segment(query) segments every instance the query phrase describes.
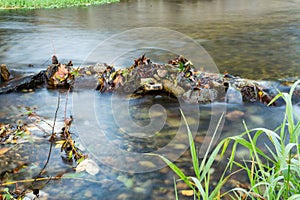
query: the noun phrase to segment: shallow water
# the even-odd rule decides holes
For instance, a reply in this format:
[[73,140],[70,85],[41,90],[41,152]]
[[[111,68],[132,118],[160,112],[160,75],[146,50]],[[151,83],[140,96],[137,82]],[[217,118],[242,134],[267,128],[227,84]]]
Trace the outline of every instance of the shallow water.
[[[187,134],[180,131],[182,120],[179,109],[179,101],[164,95],[150,95],[140,99],[134,99],[128,100],[132,122],[142,126],[149,124],[150,117],[155,118],[164,114],[161,110],[154,110],[149,114],[150,107],[158,104],[164,108],[167,114],[167,118],[161,129],[154,133],[143,133],[134,134],[118,123],[116,115],[125,116],[122,109],[115,114],[112,107],[112,95],[102,95],[96,92],[90,91],[75,91],[70,94],[69,103],[66,112],[67,116],[73,115],[74,119],[71,131],[80,148],[88,154],[90,159],[95,160],[100,168],[100,172],[95,177],[84,172],[73,175],[70,164],[62,162],[60,148],[54,148],[48,165],[45,171],[45,176],[56,176],[63,173],[71,173],[70,178],[64,178],[58,181],[42,182],[35,183],[34,186],[49,194],[50,199],[80,199],[84,198],[103,199],[174,199],[173,178],[174,174],[158,159],[146,157],[146,153],[161,153],[170,159],[174,159],[181,168],[187,173],[191,173],[191,162],[187,147]],[[197,106],[196,112],[200,114],[199,118],[187,118],[191,127],[197,126],[197,132],[196,143],[200,152],[207,146],[203,141],[207,137],[208,127],[211,123],[211,116],[214,115],[213,107],[222,108],[226,107],[225,120],[219,139],[243,132],[242,123],[243,119],[247,124],[248,128],[259,127],[275,128],[281,121],[284,111],[284,107],[277,107],[269,108],[262,104],[239,105],[217,103],[210,105]],[[2,95],[0,99],[0,104],[3,106],[0,113],[1,121],[14,122],[21,118],[20,114],[26,111],[25,107],[35,108],[37,113],[52,124],[59,94],[60,94],[60,106],[56,125],[58,133],[62,124],[65,108],[66,91],[56,91],[44,89],[39,89],[31,93],[21,93]],[[20,164],[26,163],[27,167],[10,176],[15,180],[29,179],[38,174],[46,160],[50,144],[47,138],[43,139],[41,131],[34,131],[33,134],[42,138],[33,143],[25,143],[13,148],[8,154],[4,155],[9,164],[1,167],[2,172],[6,169],[13,169]],[[219,174],[223,166],[218,164],[214,166],[215,172],[212,176],[213,182],[218,180]],[[243,150],[237,152],[239,158],[247,156]],[[257,145],[263,146],[266,140],[262,139]],[[90,116],[84,114],[92,108],[93,112],[88,112]],[[9,99],[14,99],[14,107]],[[174,141],[179,134],[180,140]],[[276,116],[270,120],[269,115]],[[89,101],[77,101],[86,99]]]
[[[298,77],[299,72],[300,34],[299,26],[300,14],[299,0],[289,1],[268,0],[264,1],[228,0],[197,1],[147,0],[127,0],[119,3],[101,6],[61,9],[16,10],[0,11],[0,62],[20,72],[37,72],[49,64],[51,56],[55,52],[64,63],[70,59],[77,65],[93,62],[89,56],[96,45],[113,35],[133,28],[158,26],[176,30],[192,38],[204,47],[216,63],[220,72],[228,71],[246,78],[259,79],[279,79],[287,77]],[[83,91],[76,90],[70,95],[66,116],[74,115],[72,130],[77,141],[100,166],[101,172],[94,177],[83,172],[75,178],[49,182],[42,190],[50,194],[49,199],[80,199],[84,198],[97,199],[174,199],[173,174],[168,168],[155,169],[162,165],[161,161],[140,157],[144,153],[158,151],[170,143],[164,154],[176,160],[180,157],[177,162],[186,172],[191,173],[191,164],[189,154],[185,151],[188,138],[184,134],[179,107],[184,108],[190,125],[196,127],[199,150],[210,125],[215,128],[217,122],[212,120],[211,116],[220,116],[222,110],[225,109],[225,121],[220,137],[231,136],[245,131],[242,125],[243,119],[249,128],[256,127],[276,128],[281,121],[284,111],[284,107],[274,107],[270,108],[260,104],[249,104],[239,105],[218,103],[210,105],[188,106],[166,95],[155,95],[130,100],[125,97],[124,102],[117,102],[109,95],[100,95],[91,89]],[[38,114],[52,122],[57,104],[58,93],[61,93],[61,102],[57,121],[62,122],[65,111],[65,99],[66,91],[59,90],[38,89],[30,93],[13,93],[0,96],[0,122],[14,123],[20,118],[20,114],[26,112],[26,107],[35,108]],[[30,145],[21,145],[19,148],[31,156],[25,159],[29,166],[28,171],[17,173],[15,178],[29,178],[38,173],[48,152],[48,142],[44,140]],[[47,169],[48,174],[55,176],[63,171],[70,171],[70,164],[62,163],[59,149],[55,149],[52,154],[52,158]],[[156,127],[146,134],[141,131],[131,132],[117,120],[127,117],[128,112],[134,129],[151,124],[151,116],[162,121],[161,126]],[[146,52],[157,62],[166,62],[174,54],[155,48]],[[127,52],[117,59],[117,64],[129,65],[143,50]],[[113,108],[119,103],[124,106],[127,102],[130,110]],[[107,54],[114,53],[117,45],[104,50]],[[162,107],[156,107],[149,113],[150,107],[156,104]],[[128,152],[123,158],[118,150]],[[194,113],[200,113],[199,116],[190,114],[191,109]],[[265,140],[261,139],[259,145],[264,145]],[[239,157],[245,156],[241,150]],[[154,42],[152,47],[160,45]],[[216,172],[214,179],[220,175]],[[135,41],[127,41],[129,45]],[[27,65],[33,63],[33,68]],[[177,141],[171,144],[177,136]]]

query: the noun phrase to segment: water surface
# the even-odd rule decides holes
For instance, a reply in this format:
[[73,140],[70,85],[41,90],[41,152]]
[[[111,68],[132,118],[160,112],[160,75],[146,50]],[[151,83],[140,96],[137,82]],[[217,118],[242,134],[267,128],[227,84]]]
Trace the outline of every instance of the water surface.
[[[286,1],[269,0],[263,1],[255,0],[251,1],[243,0],[217,0],[207,1],[193,0],[189,1],[169,0],[127,0],[119,3],[100,6],[59,9],[13,10],[0,11],[0,63],[6,63],[12,69],[17,70],[21,73],[30,72],[36,72],[46,67],[50,62],[51,55],[55,53],[64,62],[71,60],[77,65],[89,62],[88,57],[97,44],[114,35],[133,28],[156,26],[172,29],[188,35],[204,47],[217,64],[220,72],[228,71],[246,78],[259,79],[270,79],[274,80],[289,77],[298,77],[300,59],[299,55],[300,51],[300,0]],[[173,173],[166,168],[152,172],[137,174],[121,172],[111,168],[91,157],[97,161],[101,169],[101,173],[96,176],[91,176],[87,174],[79,174],[76,179],[64,179],[60,181],[51,181],[42,189],[54,199],[80,199],[84,198],[97,199],[174,199],[173,184]],[[177,100],[163,95],[148,96],[142,99],[134,99],[130,101],[130,112],[134,122],[145,126],[149,121],[149,108],[156,103],[165,108],[168,117],[164,128],[158,133],[149,139],[128,137],[115,122],[111,109],[111,100],[109,96],[102,95],[91,90],[84,92],[94,97],[92,102],[83,102],[80,106],[76,107],[77,111],[84,110],[86,106],[94,106],[95,113],[101,123],[99,124],[109,141],[115,144],[117,148],[133,152],[150,152],[160,148],[169,143],[176,135],[181,118]],[[62,123],[65,111],[64,106],[66,91],[49,90],[44,88],[30,93],[14,93],[0,96],[0,122],[15,123],[27,107],[35,107],[39,115],[50,121],[53,120],[59,92],[62,100],[57,120]],[[244,131],[242,124],[243,119],[250,128],[255,127],[265,127],[273,129],[278,126],[284,111],[283,107],[270,108],[260,104],[226,105],[219,103],[227,108],[224,126],[221,137],[234,135]],[[48,149],[47,140],[40,143],[19,147],[26,153],[32,155],[27,160],[29,167],[27,172],[19,172],[15,178],[29,178],[36,174],[43,165]],[[206,133],[212,114],[211,105],[202,105],[198,108],[200,116],[197,140],[197,144],[201,144],[201,139]],[[47,173],[54,176],[62,171],[70,171],[70,165],[61,162],[60,151],[55,149]],[[85,128],[87,133],[92,132],[88,122],[85,118],[75,115],[73,131],[75,137],[80,136],[75,127],[79,126]],[[185,152],[177,162],[187,173],[192,174],[189,153]],[[160,62],[166,62],[169,54],[157,56],[153,50],[152,54]],[[71,97],[67,112],[67,116],[75,114]],[[135,58],[129,54],[129,58],[123,60],[127,65]],[[115,47],[106,49],[107,52],[113,51]],[[126,161],[136,162],[135,157]],[[82,95],[77,90],[74,95]],[[165,54],[161,51],[156,51],[160,54]],[[261,140],[261,146],[266,140]],[[153,47],[159,45],[154,42]],[[180,144],[176,148],[183,148]],[[214,178],[218,178],[217,172]]]
[[244,77],[256,79],[274,79],[299,75],[300,34],[299,25],[300,15],[299,0],[289,1],[268,0],[264,1],[255,0],[250,2],[246,0],[239,1],[233,0],[194,1],[164,0],[151,1],[141,0],[129,0],[118,3],[93,7],[87,7],[60,9],[12,10],[0,12],[0,38],[1,44],[0,48],[1,62],[9,64],[13,68],[26,68],[28,64],[34,64],[35,68],[41,68],[54,52],[60,59],[72,60],[76,63],[82,63],[97,44],[115,34],[134,28],[154,26],[163,27],[179,31],[191,37],[203,45],[215,61],[221,73],[226,70],[233,74],[238,74]]

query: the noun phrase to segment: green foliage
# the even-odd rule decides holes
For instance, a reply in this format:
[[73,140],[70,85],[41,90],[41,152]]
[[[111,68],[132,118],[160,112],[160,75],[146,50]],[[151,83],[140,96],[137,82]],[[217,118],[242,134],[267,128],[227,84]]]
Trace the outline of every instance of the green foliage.
[[40,8],[58,8],[65,7],[78,6],[97,5],[102,4],[116,2],[120,0],[0,0],[0,8],[5,9],[27,8],[31,9]]
[[[245,199],[245,195],[251,199],[261,199],[292,200],[300,198],[300,148],[299,144],[300,126],[300,118],[294,112],[292,102],[292,96],[296,87],[300,83],[300,79],[292,87],[289,93],[280,93],[269,103],[271,104],[279,98],[283,98],[286,104],[285,116],[279,127],[275,131],[264,128],[257,128],[250,130],[244,125],[246,131],[238,136],[234,136],[223,139],[214,149],[209,156],[210,145],[204,157],[201,162],[200,166],[191,132],[187,124],[190,147],[190,149],[195,176],[194,177],[186,176],[183,171],[165,157],[158,155],[179,177],[183,181],[191,188],[198,199],[220,199],[224,196],[227,195],[233,199]],[[225,173],[228,169],[232,169],[233,164],[246,171],[251,189],[247,190],[242,188],[235,188],[222,194],[219,192],[231,175],[225,177]],[[210,169],[216,157],[219,153],[223,156],[231,142],[233,142],[228,164],[225,169],[218,183],[213,190],[209,190],[210,178]],[[249,150],[250,159],[248,158],[243,161],[236,161],[235,158],[238,145],[242,146]],[[272,146],[266,146],[267,152],[257,147],[257,142],[264,133],[271,142]],[[295,116],[299,122],[295,124]],[[216,129],[217,131],[221,118]],[[178,199],[176,191],[176,199]],[[185,117],[183,116],[186,123]]]
[[4,190],[4,194],[2,195],[3,199],[4,200],[9,200],[13,199],[13,197],[10,193],[8,188],[4,188],[3,192]]
[[[292,96],[296,87],[300,82],[298,80],[292,87],[289,93],[280,93],[269,103],[271,104],[279,98],[283,98],[286,104],[285,116],[280,126],[274,131],[263,128],[258,128],[250,130],[249,131],[245,123],[244,124],[246,131],[241,135],[228,138],[226,140],[234,141],[234,147],[232,151],[229,163],[230,165],[234,164],[242,168],[247,172],[249,180],[251,186],[251,190],[246,192],[246,194],[253,199],[261,198],[262,199],[295,199],[299,198],[300,190],[300,158],[299,156],[300,152],[299,145],[300,123],[295,124],[295,117],[296,113],[294,113],[292,102]],[[250,153],[250,162],[245,161],[241,163],[234,160],[236,151],[236,145],[241,145],[247,148]],[[271,142],[272,146],[266,146],[269,152],[265,152],[258,148],[256,144],[262,134],[265,134]],[[248,138],[248,140],[244,139],[244,135]]]
[[185,63],[181,62],[179,64],[178,70],[179,68],[179,71],[184,71],[184,64]]
[[[178,176],[183,181],[194,191],[195,198],[200,199],[215,199],[220,197],[220,191],[223,186],[226,182],[230,176],[225,177],[225,173],[221,176],[219,181],[215,187],[212,191],[209,188],[210,185],[211,167],[215,159],[222,148],[225,142],[225,140],[221,142],[214,148],[213,152],[209,155],[209,152],[213,141],[212,139],[203,159],[199,165],[198,157],[193,139],[192,134],[187,124],[186,119],[182,112],[182,115],[187,127],[190,147],[190,149],[195,176],[189,176],[185,175],[183,171],[180,169],[173,163],[166,158],[160,155],[152,154],[151,155],[159,156]],[[223,115],[222,116],[219,121],[215,130],[219,128]],[[214,139],[216,132],[216,130],[213,135]],[[176,191],[176,199],[177,197],[177,193]],[[176,190],[176,185],[175,188]]]

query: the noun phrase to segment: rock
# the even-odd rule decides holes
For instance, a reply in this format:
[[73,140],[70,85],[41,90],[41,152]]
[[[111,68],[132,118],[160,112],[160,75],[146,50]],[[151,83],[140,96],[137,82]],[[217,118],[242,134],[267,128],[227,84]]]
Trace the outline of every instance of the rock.
[[192,190],[184,190],[180,191],[183,196],[188,196],[189,197],[194,196],[194,191]]
[[29,200],[33,200],[37,199],[42,200],[47,200],[49,198],[49,194],[40,190],[38,194],[38,197],[32,192],[26,194],[24,198],[24,199]]
[[229,121],[234,121],[239,119],[245,115],[245,113],[241,111],[237,110],[230,112],[226,114],[226,119],[231,120]]
[[187,189],[189,188],[187,184],[185,182],[181,181],[179,181],[178,183],[177,181],[176,187],[178,190],[182,190]]
[[0,83],[3,81],[4,82],[9,80],[10,74],[10,73],[6,65],[7,64],[1,64],[0,67]]
[[148,168],[155,168],[156,166],[153,162],[147,161],[139,161],[138,163],[142,166]]
[[154,78],[141,78],[141,80],[140,85],[145,89],[143,90],[150,91],[161,90],[163,89],[162,84],[157,82]]
[[166,77],[166,76],[168,72],[169,71],[165,70],[160,69],[156,71],[158,72],[157,73],[160,78],[162,78]]
[[125,186],[125,187],[129,189],[133,187],[134,183],[134,179],[132,178],[128,178],[128,177],[123,175],[119,175],[117,178],[117,180],[122,181]]
[[177,85],[177,86],[173,83],[170,81],[165,79],[165,80],[162,81],[163,85],[163,88],[165,91],[170,93],[177,97],[181,97],[185,92],[185,90],[181,87]]
[[118,195],[117,199],[120,200],[130,199],[130,195],[126,194],[127,193],[123,193],[119,195]]
[[90,199],[93,195],[91,191],[90,190],[86,190],[88,191],[85,191],[84,196],[85,197],[88,199]]
[[258,115],[250,115],[249,117],[251,121],[255,124],[257,125],[255,126],[260,126],[264,125],[265,122],[263,117]]
[[182,149],[186,149],[188,146],[184,144],[176,144],[172,147],[175,149],[180,149],[178,150]]
[[140,187],[136,187],[133,189],[135,191],[133,192],[140,193],[146,194],[147,192],[147,188]]
[[99,171],[100,170],[98,166],[93,160],[89,159],[86,159],[81,162],[80,162],[76,168],[76,172],[80,172],[85,171],[90,174],[92,175],[96,175]]
[[217,96],[217,91],[214,89],[203,88],[203,89],[190,90],[187,92],[183,94],[183,98],[186,102],[193,103],[210,103],[216,100]]

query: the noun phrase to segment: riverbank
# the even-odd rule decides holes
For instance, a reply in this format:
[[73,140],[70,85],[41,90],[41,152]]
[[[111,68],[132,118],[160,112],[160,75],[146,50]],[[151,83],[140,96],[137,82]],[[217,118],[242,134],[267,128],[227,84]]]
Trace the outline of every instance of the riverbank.
[[28,9],[49,8],[60,8],[64,7],[83,6],[97,5],[109,3],[117,2],[120,0],[84,0],[86,1],[78,0],[63,0],[59,1],[55,0],[30,0],[26,1],[16,0],[0,0],[0,10],[3,9]]

